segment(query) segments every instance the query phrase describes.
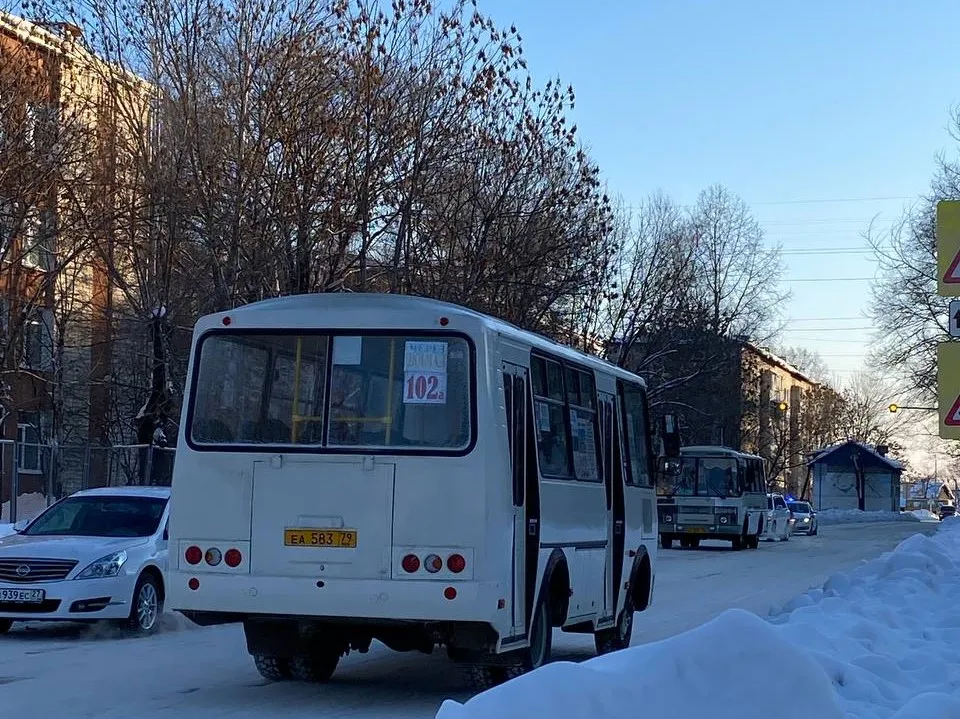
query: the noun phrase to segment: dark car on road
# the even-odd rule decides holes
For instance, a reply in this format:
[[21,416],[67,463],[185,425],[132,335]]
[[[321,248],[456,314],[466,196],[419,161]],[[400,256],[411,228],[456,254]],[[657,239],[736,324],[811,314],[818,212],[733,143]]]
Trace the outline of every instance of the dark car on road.
[[941,505],[938,512],[940,520],[943,520],[945,517],[954,516],[956,515],[956,507],[953,505]]

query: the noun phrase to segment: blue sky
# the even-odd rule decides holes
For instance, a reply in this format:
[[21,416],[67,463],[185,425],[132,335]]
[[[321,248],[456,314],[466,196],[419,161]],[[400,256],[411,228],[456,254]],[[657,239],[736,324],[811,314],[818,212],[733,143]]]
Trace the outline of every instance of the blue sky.
[[683,203],[692,203],[700,189],[718,181],[748,201],[772,241],[783,243],[788,278],[811,281],[787,282],[794,295],[783,313],[791,320],[783,341],[821,351],[831,368],[844,376],[860,367],[872,333],[863,314],[869,308],[869,282],[851,278],[874,277],[876,268],[862,235],[871,220],[887,225],[928,188],[938,151],[957,151],[947,129],[951,108],[960,102],[960,4],[957,0],[794,2],[678,0],[480,0],[481,9],[503,25],[518,24],[531,70],[539,82],[557,74],[578,91],[574,120],[612,189],[632,205],[659,188]]

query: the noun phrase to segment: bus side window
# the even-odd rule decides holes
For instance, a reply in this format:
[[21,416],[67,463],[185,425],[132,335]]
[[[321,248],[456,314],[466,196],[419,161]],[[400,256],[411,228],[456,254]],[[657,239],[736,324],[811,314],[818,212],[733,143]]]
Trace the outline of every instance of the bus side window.
[[569,431],[567,420],[567,407],[564,394],[562,369],[559,363],[534,356],[531,361],[531,377],[534,394],[533,410],[536,441],[541,472],[545,477],[572,478],[572,473]]
[[636,486],[649,487],[653,485],[650,444],[650,435],[646,403],[646,393],[639,387],[618,381],[621,399],[624,428],[626,454],[629,484]]

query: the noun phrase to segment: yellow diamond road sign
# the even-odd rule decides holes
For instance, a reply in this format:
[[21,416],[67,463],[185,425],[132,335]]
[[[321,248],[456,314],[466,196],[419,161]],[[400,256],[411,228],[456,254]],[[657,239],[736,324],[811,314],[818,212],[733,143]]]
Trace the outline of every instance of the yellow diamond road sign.
[[940,437],[946,439],[960,439],[960,342],[941,342],[938,346],[938,384],[939,430]]
[[950,297],[960,297],[960,201],[954,200],[943,200],[937,203],[936,218],[936,231],[938,274],[938,292],[941,296]]

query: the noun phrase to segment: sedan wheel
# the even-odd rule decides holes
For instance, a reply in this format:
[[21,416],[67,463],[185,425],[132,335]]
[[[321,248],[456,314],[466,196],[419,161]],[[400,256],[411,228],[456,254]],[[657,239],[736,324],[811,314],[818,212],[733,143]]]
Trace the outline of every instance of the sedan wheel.
[[162,611],[162,601],[160,597],[160,589],[156,579],[146,574],[141,576],[134,591],[131,612],[128,622],[128,627],[138,633],[146,634],[151,632],[155,629]]

